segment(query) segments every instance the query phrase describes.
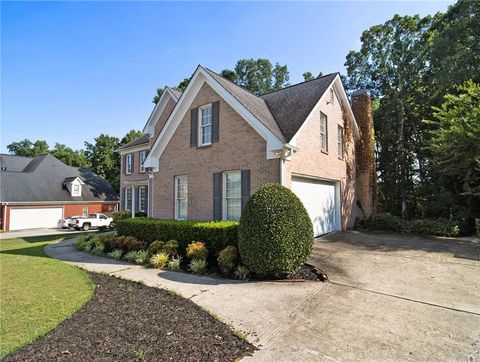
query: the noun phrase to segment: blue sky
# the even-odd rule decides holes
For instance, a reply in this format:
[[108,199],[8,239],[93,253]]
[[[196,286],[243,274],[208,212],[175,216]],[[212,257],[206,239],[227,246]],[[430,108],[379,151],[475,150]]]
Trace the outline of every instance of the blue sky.
[[158,86],[175,85],[193,72],[198,63],[217,71],[233,67],[239,58],[266,58],[289,66],[291,84],[302,81],[302,72],[344,72],[345,57],[350,49],[359,49],[361,32],[373,25],[385,22],[396,13],[403,15],[425,15],[446,10],[451,1],[423,2],[406,1],[402,2],[310,2],[306,3],[268,2],[259,3],[249,2],[176,2],[1,2],[1,151],[5,153],[7,144],[26,138],[33,140],[44,139],[52,146],[57,142],[81,149],[84,141],[92,141],[95,136],[104,133],[121,137],[130,129],[142,129],[153,106],[151,100]]

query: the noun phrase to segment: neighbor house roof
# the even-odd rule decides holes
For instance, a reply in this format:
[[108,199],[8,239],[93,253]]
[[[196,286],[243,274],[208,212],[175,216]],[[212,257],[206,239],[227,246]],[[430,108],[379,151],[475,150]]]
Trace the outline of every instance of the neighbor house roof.
[[144,144],[149,143],[149,139],[148,134],[142,134],[142,135],[138,137],[126,144],[118,148],[117,150],[120,150],[137,146]]
[[[118,198],[114,189],[107,181],[90,170],[68,166],[56,158],[50,155],[46,155],[29,158],[0,154],[0,162],[2,166],[0,173],[0,198],[1,202],[48,202],[59,201],[70,202],[74,201],[87,202],[96,201],[100,202],[107,201],[116,201]],[[82,192],[80,197],[72,197],[64,185],[65,180],[74,179],[78,177],[83,181]]]

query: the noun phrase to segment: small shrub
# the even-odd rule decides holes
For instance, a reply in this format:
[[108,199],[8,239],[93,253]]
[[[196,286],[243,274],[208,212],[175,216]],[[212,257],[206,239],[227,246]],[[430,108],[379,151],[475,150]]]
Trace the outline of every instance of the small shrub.
[[118,212],[113,212],[112,215],[113,220],[116,224],[117,221],[131,218],[131,211],[116,211]]
[[147,217],[147,213],[141,211],[137,211],[136,213],[135,211],[135,217],[138,218]]
[[159,253],[163,251],[164,244],[165,244],[164,242],[159,240],[155,240],[149,245],[148,250],[151,256]]
[[149,255],[147,250],[139,250],[138,252],[137,250],[137,255],[135,260],[135,263],[142,265],[147,263],[149,258]]
[[221,251],[217,259],[218,264],[220,268],[223,273],[228,274],[232,272],[237,264],[238,264],[238,251],[236,247],[234,246],[227,246],[226,248]]
[[193,241],[192,243],[187,246],[186,253],[187,257],[191,259],[191,260],[196,259],[206,259],[208,256],[208,251],[204,243],[196,241]]
[[135,237],[128,236],[126,237],[118,237],[116,240],[117,246],[126,252],[132,251],[147,250],[148,245],[144,242],[135,238]]
[[85,250],[85,248],[89,243],[91,236],[92,235],[81,235],[76,238],[75,243],[76,248],[80,250]]
[[132,250],[132,251],[127,252],[124,257],[124,259],[134,262],[137,258],[138,254],[138,251],[136,251]]
[[202,274],[206,271],[207,265],[207,261],[204,259],[193,259],[190,263],[189,268],[190,266],[191,271],[197,274]]
[[160,252],[153,255],[150,259],[150,264],[155,267],[158,268],[162,268],[166,266],[168,264],[169,260],[169,256],[168,254],[164,252]]
[[365,220],[364,224],[367,229],[374,230],[389,231],[393,231],[400,232],[405,231],[405,227],[402,223],[402,221],[399,217],[392,215],[388,213],[381,213],[372,215],[369,219]]
[[123,251],[120,249],[116,249],[106,254],[110,257],[116,259],[121,259],[123,255]]
[[95,255],[100,256],[104,255],[104,248],[103,244],[97,244],[92,248],[91,253]]
[[240,265],[238,265],[235,271],[234,275],[236,279],[240,279],[244,280],[248,279],[248,277],[250,273],[247,267]]
[[407,231],[415,234],[454,237],[460,235],[460,230],[457,222],[451,220],[443,219],[419,219],[417,220],[411,221],[406,224]]
[[171,270],[175,271],[180,269],[182,259],[181,256],[179,256],[171,259],[168,263],[168,268]]
[[178,253],[179,243],[175,240],[168,240],[163,247],[163,251],[167,253],[171,256],[175,256],[179,254]]
[[299,199],[292,191],[285,187],[277,184],[264,184],[253,194],[244,209],[240,221],[238,245],[242,262],[254,273],[263,278],[274,277],[281,277],[291,273],[304,263],[311,251],[314,243],[312,222],[305,208]]

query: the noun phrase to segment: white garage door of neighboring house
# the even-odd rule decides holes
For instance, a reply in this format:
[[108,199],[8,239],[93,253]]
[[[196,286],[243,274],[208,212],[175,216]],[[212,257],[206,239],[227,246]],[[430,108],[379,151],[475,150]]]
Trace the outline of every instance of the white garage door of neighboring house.
[[63,218],[63,207],[58,208],[10,208],[10,230],[16,230],[38,228],[42,228],[57,227],[59,220]]
[[324,234],[340,229],[340,222],[339,201],[337,195],[337,187],[336,183],[306,178],[294,177],[292,180],[292,191],[299,197],[306,209],[312,221],[314,230],[314,236],[318,236]]

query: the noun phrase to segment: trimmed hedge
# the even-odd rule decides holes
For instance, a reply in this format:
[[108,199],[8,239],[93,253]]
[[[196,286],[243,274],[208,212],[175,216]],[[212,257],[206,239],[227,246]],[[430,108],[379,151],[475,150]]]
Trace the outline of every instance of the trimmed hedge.
[[194,241],[201,241],[205,244],[211,255],[216,257],[222,249],[229,245],[236,245],[238,237],[238,223],[230,221],[211,222],[207,221],[188,221],[164,220],[145,218],[126,219],[120,220],[116,223],[118,235],[133,236],[148,243],[158,240],[177,240],[179,244],[179,252],[184,256],[187,245]]
[[444,219],[428,219],[404,220],[388,213],[381,213],[373,215],[359,224],[367,229],[374,230],[404,232],[425,235],[443,236],[450,237],[455,237],[461,235],[461,222],[459,221]]
[[277,277],[283,277],[293,272],[305,262],[311,251],[314,243],[312,223],[305,208],[297,196],[287,188],[276,184],[265,184],[254,193],[246,205],[241,217],[239,231],[239,250],[242,261],[250,270],[262,278]]

